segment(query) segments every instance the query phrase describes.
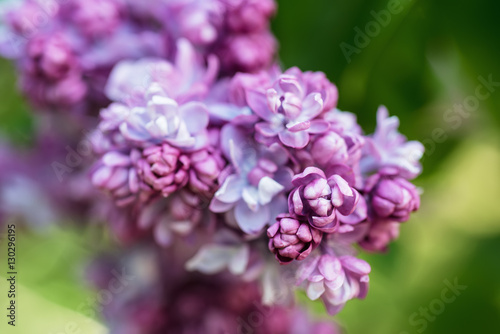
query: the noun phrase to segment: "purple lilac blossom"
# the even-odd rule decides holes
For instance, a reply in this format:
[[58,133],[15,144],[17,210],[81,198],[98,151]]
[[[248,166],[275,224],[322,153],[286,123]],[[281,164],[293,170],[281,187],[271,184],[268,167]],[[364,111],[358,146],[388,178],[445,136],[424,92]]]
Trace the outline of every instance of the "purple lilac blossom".
[[329,123],[318,116],[325,111],[325,103],[333,99],[336,92],[333,85],[328,82],[323,85],[314,85],[310,82],[315,76],[300,72],[297,68],[291,68],[277,78],[271,87],[260,87],[246,90],[246,98],[249,108],[263,120],[255,125],[256,131],[256,139],[261,142],[267,144],[274,142],[279,142],[288,147],[302,149],[309,143],[310,135],[324,133],[329,130]]
[[305,217],[313,228],[317,229],[326,233],[332,233],[336,231],[340,222],[337,212],[344,216],[348,216],[353,213],[359,200],[360,195],[356,189],[352,188],[344,178],[338,174],[334,174],[327,178],[323,171],[315,167],[308,167],[300,174],[294,176],[292,183],[295,187],[290,194],[288,201],[290,214],[292,214]]
[[304,283],[308,296],[311,300],[322,299],[330,315],[334,315],[340,311],[348,300],[355,298],[363,299],[367,293],[369,277],[368,276],[371,270],[369,264],[363,260],[347,255],[336,256],[331,254],[325,254],[318,256],[312,256],[303,262],[297,273],[298,280],[298,284]]
[[307,220],[289,215],[284,214],[277,216],[277,222],[267,229],[267,234],[270,239],[268,248],[275,254],[277,260],[282,264],[290,262],[294,260],[303,260],[318,246],[322,238],[322,232],[310,226]]
[[406,222],[409,218],[412,211],[417,211],[420,205],[420,197],[416,187],[408,181],[398,175],[398,170],[394,168],[386,168],[369,177],[366,181],[365,192],[369,194],[372,213],[376,218],[388,219],[400,222]]
[[260,232],[265,225],[272,223],[277,215],[286,210],[286,200],[283,193],[289,186],[292,174],[290,169],[285,166],[288,161],[288,156],[281,146],[273,145],[266,147],[248,139],[248,134],[241,128],[228,124],[223,127],[221,133],[221,140],[222,150],[231,164],[226,170],[221,173],[220,187],[215,194],[209,208],[214,212],[223,212],[232,211],[237,224],[245,233],[254,234]]
[[390,117],[386,108],[382,105],[377,112],[377,127],[375,133],[371,136],[367,137],[366,149],[362,159],[362,169],[363,173],[371,173],[386,167],[391,167],[396,168],[401,176],[407,179],[413,179],[422,172],[422,168],[419,162],[420,158],[423,156],[424,148],[420,142],[414,141],[407,141],[405,137],[397,131],[399,124],[399,119],[395,116]]

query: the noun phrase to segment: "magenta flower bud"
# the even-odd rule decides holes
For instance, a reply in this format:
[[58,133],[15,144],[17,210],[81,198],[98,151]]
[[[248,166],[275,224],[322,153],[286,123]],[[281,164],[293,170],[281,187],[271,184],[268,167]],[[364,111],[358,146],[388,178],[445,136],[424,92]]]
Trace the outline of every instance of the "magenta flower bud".
[[370,193],[370,201],[375,215],[380,218],[388,219],[400,222],[404,222],[408,220],[411,212],[418,210],[420,203],[420,198],[416,187],[408,181],[397,175],[398,171],[394,169],[386,169],[377,174],[371,176],[366,182],[365,190]]
[[277,217],[277,222],[267,229],[267,234],[270,239],[268,246],[270,251],[274,253],[276,258],[281,264],[285,264],[295,260],[303,260],[318,246],[322,239],[322,232],[310,226],[306,220],[299,220],[299,218],[286,214],[282,214]]
[[190,162],[188,156],[182,156],[180,150],[165,143],[161,145],[152,146],[143,150],[142,158],[137,162],[138,176],[153,189],[162,193],[165,198],[172,193],[185,186],[189,180],[189,166]]
[[165,143],[144,149],[143,154],[143,158],[137,162],[139,177],[154,190],[161,192],[165,198],[174,192],[188,185],[195,192],[209,195],[215,191],[217,179],[225,163],[222,157],[218,154],[211,153],[208,149],[204,149],[191,153],[184,153],[176,148]]
[[209,148],[198,151],[190,154],[191,166],[189,173],[189,183],[191,190],[197,193],[205,194],[210,196],[216,191],[217,185],[217,180],[221,172],[226,164],[220,153],[214,150],[209,147]]
[[336,173],[327,179],[323,170],[313,167],[308,167],[302,173],[295,176],[292,181],[293,184],[296,188],[290,193],[288,201],[290,214],[307,217],[310,225],[315,228],[327,233],[331,233],[337,230],[339,223],[339,219],[337,212],[344,216],[348,216],[353,213],[359,200],[359,193],[349,185],[347,181]]

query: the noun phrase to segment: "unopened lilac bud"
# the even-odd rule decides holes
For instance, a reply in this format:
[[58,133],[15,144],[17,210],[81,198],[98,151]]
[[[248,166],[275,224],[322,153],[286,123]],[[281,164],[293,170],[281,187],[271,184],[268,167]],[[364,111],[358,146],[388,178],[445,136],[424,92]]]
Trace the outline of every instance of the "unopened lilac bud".
[[405,179],[397,175],[397,171],[392,169],[387,172],[387,170],[368,178],[366,190],[370,195],[370,202],[374,213],[378,218],[389,219],[400,222],[404,222],[408,220],[411,212],[418,210],[420,203],[420,198],[416,187]]
[[267,231],[267,234],[270,239],[269,242],[269,249],[275,254],[276,258],[281,264],[285,264],[295,260],[303,260],[318,246],[322,239],[322,232],[310,226],[307,220],[299,220],[299,218],[286,214],[282,214],[277,217],[277,222],[270,227]]
[[359,200],[359,193],[353,188],[339,175],[335,174],[327,179],[323,170],[313,167],[308,167],[302,173],[295,176],[292,181],[293,184],[296,188],[289,194],[289,210],[291,214],[307,217],[311,226],[326,233],[332,233],[338,228],[339,222],[339,218],[337,212],[344,216],[347,216],[353,213]]

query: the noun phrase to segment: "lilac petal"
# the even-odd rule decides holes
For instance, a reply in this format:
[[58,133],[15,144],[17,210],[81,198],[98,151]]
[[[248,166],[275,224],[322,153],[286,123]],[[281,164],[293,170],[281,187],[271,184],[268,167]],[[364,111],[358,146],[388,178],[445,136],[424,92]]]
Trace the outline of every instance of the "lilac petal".
[[222,185],[217,191],[214,196],[220,201],[228,203],[233,203],[237,201],[241,198],[243,190],[246,184],[245,180],[244,180],[237,175],[232,174],[228,176]]
[[322,296],[325,291],[325,287],[323,281],[319,281],[321,282],[309,282],[307,288],[307,294],[308,298],[312,300],[316,300],[320,297]]
[[255,211],[251,210],[248,206],[244,201],[239,201],[236,206],[234,212],[235,218],[238,224],[242,231],[248,234],[255,234],[261,231],[264,226],[270,221],[269,206],[261,206]]
[[220,213],[229,211],[230,209],[234,207],[234,203],[226,203],[221,201],[214,197],[211,202],[209,207],[210,211],[214,212],[215,213]]
[[403,198],[403,192],[401,188],[397,183],[392,180],[389,180],[385,179],[381,181],[377,187],[376,191],[376,195],[392,202],[393,203],[398,203],[402,202]]
[[342,276],[342,265],[340,261],[335,257],[331,255],[322,255],[318,263],[318,269],[319,271],[327,281],[334,281],[337,277]]
[[296,234],[299,239],[303,242],[310,242],[314,239],[313,238],[310,227],[306,224],[302,224],[298,229]]
[[289,196],[288,201],[288,205],[290,214],[294,214],[301,215],[303,211],[304,207],[300,194],[299,190],[294,190]]
[[302,111],[299,117],[295,120],[300,121],[304,121],[311,120],[317,116],[322,112],[323,106],[323,101],[321,97],[321,94],[317,93],[311,93],[303,100],[302,105]]
[[324,172],[320,169],[316,167],[306,167],[304,171],[301,173],[294,176],[292,180],[293,185],[297,187],[309,184],[311,182],[315,179],[320,178],[325,178],[325,176]]
[[274,127],[269,123],[264,122],[260,122],[260,123],[255,124],[255,128],[258,132],[264,136],[268,137],[272,137],[277,136],[279,132],[283,130],[283,128],[274,126]]
[[221,149],[225,156],[229,159],[237,166],[238,166],[242,158],[240,153],[242,149],[248,146],[248,136],[244,133],[242,129],[238,127],[231,124],[226,124],[222,129],[220,135]]
[[344,308],[345,304],[346,303],[342,303],[337,305],[326,302],[325,301],[325,306],[329,315],[335,315],[341,311]]
[[339,219],[342,223],[347,224],[354,225],[360,223],[366,219],[367,217],[367,206],[366,201],[363,196],[360,196],[359,199],[358,203],[356,205],[355,209],[351,214],[347,215],[342,215],[340,212],[338,213]]
[[334,175],[329,178],[332,180],[334,180],[336,185],[341,193],[345,196],[354,196],[353,191],[353,190],[345,180],[339,175]]
[[288,75],[284,74],[280,78],[278,82],[279,86],[284,92],[288,92],[299,97],[305,96],[303,90],[296,77],[292,75]]
[[359,275],[367,275],[371,272],[371,268],[369,264],[365,261],[352,256],[346,255],[339,257],[340,263],[341,261],[343,267],[348,270]]
[[305,122],[300,122],[288,123],[286,126],[287,129],[292,132],[297,132],[307,130],[310,128],[311,124],[311,122],[309,121],[303,121]]
[[261,205],[265,205],[269,203],[277,194],[284,190],[284,187],[268,176],[264,176],[259,182],[258,187],[258,191],[259,201]]
[[113,171],[113,168],[107,166],[103,166],[98,169],[92,174],[92,184],[98,187],[104,187],[107,182],[111,176]]
[[106,153],[102,158],[102,161],[105,165],[110,166],[121,166],[125,167],[130,165],[131,163],[130,157],[128,155],[122,154],[118,152],[112,152],[114,151]]
[[105,186],[109,189],[115,189],[127,183],[128,179],[128,170],[123,168],[118,168],[112,173]]
[[377,214],[381,217],[387,217],[391,215],[394,211],[395,209],[395,205],[394,203],[380,197],[374,197],[372,200],[373,208]]
[[209,121],[209,113],[207,107],[203,103],[197,102],[190,102],[183,105],[179,108],[179,112],[187,127],[187,130],[192,134],[196,134],[207,128]]
[[353,188],[353,192],[354,196],[344,196],[343,204],[341,206],[337,207],[338,212],[345,216],[347,216],[351,214],[355,209],[360,197],[359,193],[354,189]]
[[279,108],[281,104],[280,97],[277,92],[276,90],[271,88],[266,91],[267,103],[267,104],[269,108],[272,112],[277,113]]
[[304,131],[298,132],[291,132],[287,130],[283,131],[279,133],[279,138],[282,143],[286,146],[298,149],[302,149],[303,148],[308,144],[309,140],[309,135],[308,133]]
[[267,121],[271,121],[274,115],[268,106],[266,94],[256,90],[246,90],[246,96],[247,102],[252,111],[256,114],[263,119]]
[[267,232],[267,236],[270,238],[274,237],[277,233],[280,227],[280,223],[278,222],[276,222],[268,228]]
[[310,256],[312,257],[308,257],[307,261],[306,261],[300,265],[297,271],[297,285],[300,285],[303,281],[307,279],[312,275],[315,270],[317,266],[317,264],[320,258],[319,256]]
[[[323,178],[319,178],[314,180],[308,184],[304,187],[304,195],[303,193],[304,198],[312,200],[312,199],[316,199],[323,195],[325,195],[324,192],[325,188],[328,189],[328,187],[327,180]],[[327,195],[330,193],[326,194]]]
[[310,126],[308,132],[314,134],[319,134],[324,133],[329,130],[330,126],[331,125],[327,122],[323,120],[314,120],[310,121]]

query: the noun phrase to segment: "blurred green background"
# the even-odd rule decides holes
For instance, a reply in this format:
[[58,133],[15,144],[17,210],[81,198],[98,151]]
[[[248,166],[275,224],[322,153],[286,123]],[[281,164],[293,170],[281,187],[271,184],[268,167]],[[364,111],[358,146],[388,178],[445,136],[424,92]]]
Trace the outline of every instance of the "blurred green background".
[[[415,181],[424,191],[421,210],[401,228],[401,237],[392,244],[387,254],[363,255],[372,266],[370,291],[365,301],[352,300],[336,318],[349,334],[470,333],[500,333],[500,178],[500,87],[493,87],[489,97],[458,118],[456,111],[466,101],[473,101],[480,77],[500,82],[500,46],[498,42],[500,3],[492,0],[463,1],[407,0],[395,1],[281,0],[273,28],[281,45],[280,58],[285,67],[298,66],[304,70],[322,70],[339,87],[339,109],[356,112],[360,123],[368,134],[374,130],[376,108],[383,103],[401,120],[400,130],[410,138],[423,141],[428,151],[423,159],[424,173]],[[81,231],[51,230],[42,234],[27,234],[20,237],[19,259],[25,309],[20,311],[20,322],[27,322],[32,310],[42,310],[48,327],[20,333],[62,333],[68,319],[74,319],[86,333],[97,333],[103,330],[99,324],[72,311],[94,294],[81,281],[83,264],[93,253],[94,234],[81,238]],[[29,109],[16,91],[13,67],[6,61],[0,60],[0,89],[2,96],[0,107],[0,136],[6,136],[21,146],[30,145],[32,124]],[[369,36],[369,41],[360,47],[355,40],[360,31],[366,32],[367,23],[373,29],[375,20],[373,13],[391,9],[392,2],[400,12],[390,14],[390,22]],[[442,292],[447,287],[445,281],[467,287],[451,303],[442,303]],[[321,303],[311,303],[311,309],[320,316],[325,315]],[[347,59],[340,46],[347,44],[356,49]],[[453,122],[445,120],[451,115],[455,117]]]

